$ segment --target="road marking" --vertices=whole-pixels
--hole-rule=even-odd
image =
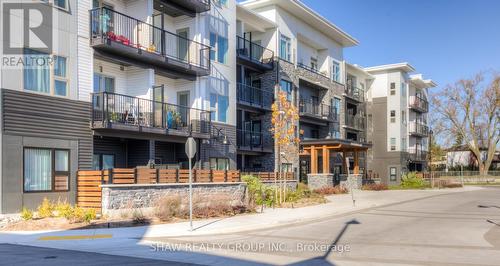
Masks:
[[[103,239],[112,238],[112,234],[99,234],[97,235],[80,235],[60,236],[44,236],[39,238],[38,240],[44,241],[63,240],[79,240],[92,239],[90,240],[97,239]]]

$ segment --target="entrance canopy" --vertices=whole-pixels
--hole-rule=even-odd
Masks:
[[[322,157],[322,161],[323,173],[330,173],[330,152],[342,152],[343,156],[343,164],[345,164],[346,153],[351,152],[354,154],[354,174],[359,174],[359,152],[366,152],[372,145],[368,143],[364,143],[346,140],[338,139],[322,139],[318,140],[303,140],[300,144],[302,148],[300,155],[307,155],[311,157],[310,164],[311,162],[311,174],[318,174],[318,156],[321,152]]]

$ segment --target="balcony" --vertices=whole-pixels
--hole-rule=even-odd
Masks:
[[[271,134],[267,133],[242,130],[237,129],[237,145],[239,150],[243,151],[266,152],[273,152],[274,148]]]
[[[410,122],[409,125],[409,133],[414,136],[421,137],[427,137],[429,133],[429,127],[426,125],[420,122]]]
[[[364,90],[361,89],[351,85],[347,84],[344,91],[344,96],[361,103],[365,101]]]
[[[238,63],[247,65],[255,69],[262,71],[268,71],[274,69],[274,51],[267,49],[262,46],[241,37],[237,35],[237,53]]]
[[[409,148],[408,151],[408,156],[410,160],[414,162],[418,162],[427,161],[428,157],[428,152],[424,150],[423,151],[421,147],[416,147],[418,148]]]
[[[104,7],[90,10],[91,23],[90,40],[90,44],[95,50],[97,56],[126,65],[137,65],[143,67],[154,68],[159,72],[171,78],[182,78],[190,80],[194,80],[199,76],[205,76],[210,74],[210,47],[167,31],[131,17]]]
[[[237,103],[249,107],[257,109],[271,110],[274,98],[274,93],[270,92],[254,87],[240,83],[237,83]]]
[[[411,109],[421,113],[427,113],[429,108],[429,105],[427,100],[420,96],[416,95],[414,96],[410,96],[409,101],[409,106]]]
[[[156,10],[160,10],[168,15],[173,17],[177,17],[183,15],[194,17],[199,13],[202,13],[211,10],[211,0],[160,0],[158,1],[154,1],[154,7]]]
[[[300,99],[299,106],[299,113],[301,118],[305,118],[323,121],[324,122],[339,122],[339,117],[335,109],[328,105],[317,102],[310,99]]]
[[[365,118],[361,116],[357,115],[351,115],[347,114],[345,118],[345,123],[344,127],[346,127],[354,130],[361,131],[365,130]]]
[[[173,136],[188,137],[192,133],[193,137],[208,138],[210,135],[211,122],[210,117],[210,111],[201,110],[182,106],[135,97],[113,93],[105,92],[92,94],[92,122],[91,124],[93,129],[109,129],[167,135]]]
[[[298,63],[297,65],[298,67],[303,69],[320,76],[323,78],[330,79],[328,75],[328,73],[319,71],[319,70],[310,66],[306,65],[302,63]]]

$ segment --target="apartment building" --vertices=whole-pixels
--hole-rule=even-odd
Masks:
[[[73,203],[76,196],[76,170],[143,167],[153,164],[168,168],[187,168],[187,160],[184,150],[184,141],[192,135],[199,143],[195,163],[197,169],[236,169],[236,37],[236,1],[185,0],[109,0],[49,1],[15,1],[16,5],[8,5],[2,0],[2,16],[10,16],[17,28],[11,31],[9,38],[2,38],[1,47],[22,47],[15,55],[6,54],[2,48],[2,56],[46,60],[48,64],[31,66],[2,66],[0,78],[2,123],[1,142],[0,213],[18,212],[22,206],[33,208],[45,197],[54,200],[65,199]],[[24,20],[34,25],[44,18],[46,33],[53,34],[51,49],[34,48],[13,33],[23,31]],[[32,9],[41,15],[22,17],[26,9]]]
[[[429,129],[427,115],[429,110],[428,95],[428,89],[437,86],[432,80],[423,78],[422,74],[414,74],[415,68],[407,63],[399,63],[365,68],[364,70],[374,77],[373,81],[367,92],[368,132],[368,141],[373,143],[373,147],[368,153],[368,175],[372,177],[380,177],[383,183],[394,184],[400,182],[402,175],[410,171],[425,171],[427,166],[428,143]]]
[[[253,75],[250,82],[264,86],[269,90],[274,86],[288,95],[288,99],[299,108],[300,120],[297,126],[301,144],[300,154],[292,150],[278,152],[276,148],[274,154],[275,170],[279,167],[287,171],[300,172],[301,180],[306,180],[309,173],[340,174],[347,172],[344,158],[349,157],[354,161],[354,157],[358,157],[358,151],[354,152],[353,144],[363,147],[365,126],[364,99],[365,92],[348,73],[348,68],[343,56],[343,49],[359,44],[354,38],[299,1],[271,0],[253,0],[242,2],[241,6],[263,17],[260,29],[249,27],[243,30],[244,39],[260,45],[274,52],[276,58],[274,70]],[[353,163],[348,166],[357,171],[365,169]],[[362,74],[358,80],[364,86],[366,77]],[[330,150],[331,146],[338,148]],[[279,160],[283,165],[277,165]],[[273,22],[266,25],[267,21]]]

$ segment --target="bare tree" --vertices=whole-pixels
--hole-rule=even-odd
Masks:
[[[432,99],[435,120],[433,120],[436,131],[441,133],[445,133],[449,141],[454,141],[459,139],[465,143],[476,158],[481,176],[487,174],[499,143],[500,127],[500,74],[492,74],[490,78],[485,78],[484,74],[480,73],[471,79],[462,79],[453,84],[449,85],[441,91],[435,94]],[[486,150],[486,156],[480,152]]]

